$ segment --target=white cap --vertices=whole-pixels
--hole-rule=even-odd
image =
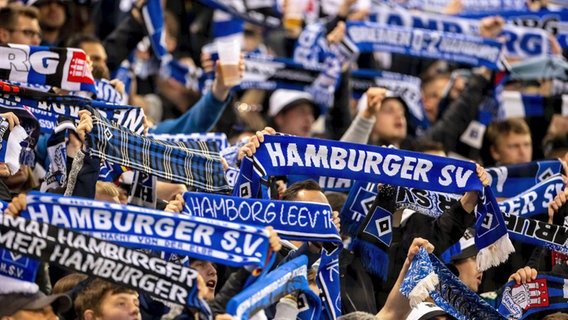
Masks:
[[[298,90],[278,89],[273,92],[270,98],[269,103],[269,107],[268,116],[273,117],[280,113],[284,109],[290,106],[304,102],[312,105],[314,110],[314,118],[318,118],[321,113],[321,111],[314,101],[313,97],[310,93]]]
[[[409,315],[408,314],[407,320],[426,320],[436,316],[447,315],[445,311],[433,303],[429,302],[421,302],[414,307]]]
[[[367,103],[368,97],[367,99],[367,94],[365,91],[358,101],[357,109],[359,113],[360,112],[362,111],[367,107]],[[404,100],[400,95],[390,90],[387,90],[385,97],[385,99],[390,98],[397,98],[402,102],[406,109],[407,107],[406,103]]]

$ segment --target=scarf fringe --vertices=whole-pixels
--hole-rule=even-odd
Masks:
[[[388,267],[389,259],[388,254],[374,245],[361,239],[353,238],[352,241],[352,250],[356,252],[360,257],[363,264],[366,270],[373,275],[380,277],[384,280],[386,280],[388,271]]]
[[[480,271],[484,271],[492,267],[497,266],[506,261],[511,253],[516,252],[509,238],[508,234],[505,234],[491,245],[487,247],[480,250],[477,256],[477,267]]]
[[[0,294],[22,293],[29,294],[34,294],[38,292],[39,288],[37,284],[1,275],[0,276],[0,283],[3,283],[0,287]]]
[[[431,271],[424,279],[420,280],[416,286],[412,289],[408,297],[411,308],[414,308],[415,306],[429,297],[431,291],[435,290],[436,285],[440,282],[437,274]]]

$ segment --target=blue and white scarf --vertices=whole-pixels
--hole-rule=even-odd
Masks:
[[[217,132],[209,132],[205,133],[200,133],[178,134],[158,134],[150,133],[147,137],[162,141],[175,142],[196,142],[201,141],[208,142],[212,142],[216,143],[221,151],[229,147],[228,139],[225,133]]]
[[[385,26],[369,22],[347,22],[347,35],[357,46],[361,52],[368,52],[381,51],[434,59],[440,59],[477,66],[484,66],[494,70],[503,70],[504,67],[501,62],[503,54],[503,45],[496,41],[477,37],[445,32],[434,31],[425,29],[414,29],[395,26]]]
[[[506,19],[508,23],[525,27],[542,29],[554,35],[563,49],[568,47],[568,21],[568,11],[566,8],[567,3],[563,5],[566,7],[559,11],[551,11],[546,9],[542,9],[538,11],[520,10],[503,10],[495,13]],[[467,11],[459,15],[471,18],[480,18],[484,15],[473,14]]]
[[[272,10],[275,6],[275,1],[273,0],[258,1],[246,0],[234,0],[229,2],[217,0],[198,0],[208,6],[213,8],[222,10],[229,13],[234,16],[249,22],[272,28],[276,28],[281,26],[281,19],[275,11],[271,14],[266,12]]]
[[[464,0],[460,1],[463,6],[463,12],[479,12],[492,13],[496,11],[511,10],[522,10],[526,9],[526,4],[524,0],[490,0],[482,2],[471,0]],[[406,4],[407,8],[417,9],[439,13],[443,13],[444,9],[451,3],[451,0],[409,0]]]
[[[17,106],[26,106],[38,120],[42,133],[51,133],[56,126],[58,117],[63,116],[78,119],[78,111],[89,106],[93,107],[101,113],[108,119],[117,123],[125,127],[134,132],[141,133],[144,131],[144,113],[142,108],[131,106],[116,105],[99,101],[91,100],[75,96],[62,96],[7,84],[1,81],[0,92],[4,93],[3,101]]]
[[[228,314],[232,315],[234,320],[241,320],[248,319],[256,313],[278,302],[280,298],[295,291],[299,290],[309,297],[310,309],[314,310],[309,318],[301,318],[304,320],[317,320],[320,318],[321,304],[318,299],[309,287],[307,277],[307,257],[303,255],[278,267],[264,276],[232,298],[227,304],[226,311]]]
[[[97,100],[106,102],[117,105],[126,105],[128,102],[128,96],[126,92],[125,95],[120,94],[110,83],[107,79],[95,80],[97,90],[96,97]],[[126,91],[127,86],[130,86],[130,82],[124,83]]]
[[[200,259],[233,266],[243,266],[250,265],[262,268],[266,262],[269,248],[268,233],[264,228],[197,217],[192,217],[155,210],[91,200],[32,192],[27,197],[27,209],[21,212],[22,217],[40,221],[86,233],[100,239],[132,247],[177,253]]]
[[[58,117],[58,124],[49,138],[47,144],[47,150],[49,161],[49,168],[44,180],[41,185],[40,191],[45,192],[51,189],[55,189],[64,188],[67,184],[67,143],[69,139],[69,130],[75,131],[75,124],[73,119],[62,117]]]
[[[316,320],[320,318],[321,310],[321,304],[317,296],[313,293],[308,284],[307,267],[308,259],[303,255],[299,257],[289,261],[270,272],[229,300],[226,310],[228,314],[232,315],[234,320],[241,320],[248,319],[256,313],[272,305],[277,302],[286,295],[299,290],[308,298],[309,308],[314,310],[312,312],[300,314],[309,317],[302,317],[301,320]]]
[[[530,217],[539,214],[546,214],[550,203],[551,203],[559,192],[563,192],[565,185],[564,180],[561,175],[556,175],[539,183],[533,187],[516,196],[500,202],[499,203],[500,210],[506,215],[513,215],[525,217]]]
[[[8,167],[10,175],[14,175],[20,168],[20,157],[22,149],[21,144],[28,136],[25,130],[21,126],[15,125],[10,131],[9,126],[10,125],[8,120],[0,116],[0,163],[4,163]]]
[[[12,112],[18,117],[20,124],[19,126],[15,126],[11,133],[12,139],[7,135],[7,145],[4,151],[6,153],[4,157],[5,162],[7,163],[13,174],[20,168],[19,164],[24,164],[33,167],[35,164],[35,148],[39,138],[40,130],[38,121],[26,106],[17,106],[4,100],[0,102],[0,113]]]
[[[0,55],[5,58],[0,59],[3,63],[0,64],[0,79],[43,85],[48,85],[71,91],[84,91],[96,93],[95,83],[86,60],[86,55],[82,50],[74,48],[53,48],[37,46],[30,46],[14,44],[5,44],[0,46]]]
[[[525,284],[516,284],[515,280],[507,283],[503,292],[501,301],[498,309],[501,314],[509,319],[524,319],[535,313],[548,310],[552,312],[555,310],[564,310],[568,309],[568,300],[565,294],[565,288],[567,279],[546,275],[538,275],[536,279]]]
[[[155,176],[153,175],[138,171],[135,171],[129,196],[128,203],[132,205],[155,209],[157,202],[157,190],[156,186],[157,180]]]
[[[436,305],[457,319],[463,320],[484,319],[506,319],[501,315],[486,302],[466,286],[433,254],[428,255],[425,249],[421,248],[418,253],[414,258],[402,284],[400,289],[401,293],[408,297],[412,306],[431,296]]]
[[[477,221],[477,234],[476,243],[480,251],[480,269],[484,270],[503,261],[513,249],[507,238],[506,228],[492,192],[488,187],[484,188],[476,174],[476,168],[474,163],[401,150],[326,140],[284,136],[266,136],[265,141],[257,150],[254,157],[262,176],[277,176],[308,173],[323,176],[333,176],[371,182],[379,182],[444,192],[461,193],[472,190],[478,190],[482,196],[476,211]]]
[[[473,19],[469,19],[446,15],[437,14],[425,12],[418,12],[399,7],[393,7],[383,4],[377,4],[372,7],[369,20],[384,25],[394,25],[403,26],[409,28],[420,28],[445,32],[450,32],[472,36],[479,36],[479,26],[481,15]],[[506,55],[522,58],[538,55],[545,55],[550,52],[550,46],[547,32],[537,29],[506,24],[500,36],[505,38]]]
[[[183,183],[201,190],[214,192],[225,191],[229,189],[223,175],[223,170],[220,156],[214,144],[202,142],[193,143],[191,148],[146,138],[135,134],[126,129],[114,125],[97,113],[92,112],[93,124],[93,130],[87,137],[87,144],[89,148],[89,154],[132,169],[142,171],[173,182]]]
[[[513,197],[531,188],[535,185],[557,174],[562,173],[562,165],[560,161],[556,160],[546,160],[542,161],[535,161],[527,163],[505,166],[493,167],[485,168],[490,178],[490,185],[496,197],[502,197],[506,198]]]
[[[357,235],[360,225],[364,221],[370,210],[377,194],[377,184],[370,182],[355,181],[351,188],[340,213],[341,227],[341,233],[353,237]]]
[[[322,314],[322,319],[334,320],[341,316],[342,313],[341,302],[339,271],[339,253],[342,249],[342,244],[334,247],[323,246],[319,265],[316,278],[316,282],[320,290],[320,296],[324,306]]]
[[[334,225],[331,208],[326,204],[307,202],[287,201],[247,198],[192,192],[187,192],[183,195],[185,203],[183,211],[187,215],[258,226],[272,226],[282,239],[292,240],[315,241],[328,241],[340,243],[341,239]]]
[[[107,280],[151,295],[156,298],[176,304],[186,305],[201,309],[201,302],[198,298],[197,285],[197,272],[192,269],[148,255],[145,253],[91,237],[82,233],[60,228],[49,224],[23,218],[0,214],[0,247],[25,256],[59,266],[69,270],[103,278]]]

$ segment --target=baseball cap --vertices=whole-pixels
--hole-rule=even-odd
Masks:
[[[426,320],[436,316],[447,315],[445,311],[433,303],[429,302],[421,302],[413,308],[410,314],[408,315],[407,320]]]
[[[12,293],[6,294],[0,294],[0,317],[6,316],[10,316],[20,310],[38,310],[50,304],[55,312],[58,313],[67,311],[71,307],[72,303],[70,297],[65,294],[46,295],[39,290],[37,293],[33,294]]]
[[[451,263],[461,260],[469,258],[477,255],[479,251],[476,245],[474,240],[475,230],[472,228],[468,228],[464,233],[464,235],[459,241],[461,249],[461,252],[450,257]]]
[[[269,100],[269,105],[268,116],[273,117],[277,115],[281,112],[285,110],[295,106],[303,103],[307,103],[313,106],[314,114],[314,119],[316,119],[320,116],[321,112],[320,108],[315,102],[313,97],[310,93],[302,91],[296,90],[282,89],[278,89],[273,92]]]
[[[394,99],[398,99],[402,103],[404,107],[406,112],[409,110],[408,105],[404,99],[397,93],[390,90],[387,90],[384,100],[394,98]],[[368,100],[366,92],[365,92],[358,101],[357,108],[358,112],[360,112],[364,110],[367,106],[367,100]]]

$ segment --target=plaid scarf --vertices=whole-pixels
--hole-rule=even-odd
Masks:
[[[100,239],[107,240],[130,247],[170,252],[233,266],[242,266],[251,265],[257,267],[264,267],[269,248],[268,231],[262,228],[198,217],[192,217],[133,206],[129,206],[71,197],[67,197],[31,192],[27,197],[27,209],[21,212],[22,217],[40,221],[86,233]]]
[[[91,155],[95,156],[126,167],[148,173],[169,181],[181,183],[202,190],[212,192],[228,191],[229,189],[223,175],[223,170],[219,154],[214,144],[202,142],[192,143],[192,149],[185,146],[158,141],[134,134],[128,130],[112,124],[96,112],[92,112],[93,128],[91,134],[87,136],[87,144]]]
[[[1,59],[0,68],[0,79],[43,85],[47,85],[71,91],[84,91],[96,93],[95,83],[86,60],[86,55],[82,50],[73,48],[53,48],[37,46],[31,46],[12,44],[4,44],[0,46],[0,55],[6,58]]]

